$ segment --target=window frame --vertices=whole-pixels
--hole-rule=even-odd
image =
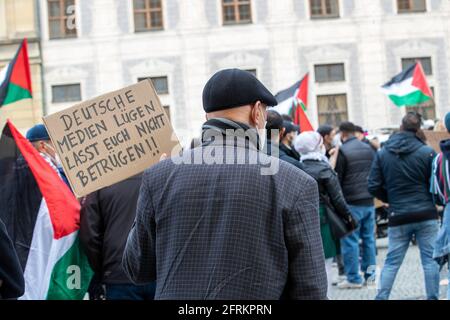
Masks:
[[[51,103],[54,104],[65,104],[70,103],[83,101],[82,90],[82,83],[80,82],[73,82],[71,83],[60,83],[52,84],[50,85],[51,99]],[[78,100],[57,101],[55,101],[54,96],[54,91],[53,91],[55,87],[63,87],[74,86],[78,84],[80,96],[79,94],[80,99]]]
[[[47,15],[48,37],[49,40],[68,39],[78,38],[78,27],[77,22],[78,24],[77,13],[77,7],[76,0],[73,0],[73,4],[75,7],[75,12],[69,15],[66,11],[67,8],[65,3],[69,0],[46,0],[47,8]],[[71,34],[66,32],[66,25],[68,18],[74,16],[75,26],[75,33]],[[52,36],[51,32],[50,21],[59,21],[60,32],[60,36]],[[51,3],[59,3],[60,8],[59,9],[59,16],[51,16],[50,11]]]
[[[315,98],[316,98],[317,110],[317,120],[319,125],[321,125],[320,121],[321,115],[325,115],[328,113],[321,113],[320,109],[319,98],[324,97],[328,97],[335,96],[333,97],[341,96],[345,96],[345,102],[346,108],[345,113],[347,118],[341,121],[346,121],[351,118],[350,117],[349,102],[349,97],[348,93],[344,92],[339,92],[341,93],[333,93],[317,94]],[[339,123],[333,124],[334,123],[329,123],[327,124],[339,126]]]
[[[424,4],[424,9],[414,9],[414,0],[405,0],[403,1],[408,1],[410,9],[400,9],[400,1],[402,0],[396,0],[396,6],[398,15],[399,14],[420,13],[423,13],[428,11],[428,7],[427,0],[423,0]]]
[[[403,65],[405,60],[412,60],[416,61],[418,60],[422,63],[421,59],[429,59],[430,63],[430,69],[431,73],[429,74],[427,74],[425,68],[424,69],[425,75],[430,77],[434,75],[433,68],[433,61],[431,56],[421,56],[417,57],[405,57],[401,58],[401,66],[402,70],[405,70],[404,65]],[[423,63],[422,66],[423,68]]]
[[[310,17],[312,20],[329,19],[336,19],[341,17],[340,12],[340,1],[338,0],[332,0],[330,1],[335,1],[337,6],[337,12],[334,14],[327,14],[326,11],[326,1],[328,0],[320,0],[321,2],[321,8],[322,12],[319,16],[319,14],[313,14],[312,9],[313,8],[312,3],[313,0],[309,0],[309,11]]]
[[[435,87],[431,85],[430,88],[433,94],[433,98],[430,100],[421,104],[415,105],[406,105],[405,108],[405,114],[411,111],[416,112],[420,111],[420,109],[424,109],[428,108],[433,110],[434,117],[432,119],[423,117],[424,120],[435,120],[437,116],[436,102],[435,93]],[[425,115],[421,112],[418,112],[423,116]],[[431,103],[430,105],[426,105],[427,103]]]
[[[253,22],[253,11],[252,0],[243,0],[246,2],[242,2],[238,0],[231,0],[234,2],[230,3],[226,3],[225,4],[223,0],[220,0],[221,4],[222,16],[222,24],[225,26],[233,25],[237,25],[252,24]],[[250,18],[247,20],[241,20],[240,16],[239,7],[241,5],[248,5],[249,7]],[[233,7],[234,9],[235,20],[231,21],[227,21],[225,18],[225,8],[227,7]]]
[[[315,83],[328,83],[341,82],[345,82],[346,80],[346,76],[345,63],[343,62],[341,63],[330,63],[314,64],[314,79]],[[342,66],[343,78],[338,80],[333,80],[319,81],[317,78],[317,68],[324,67],[330,67],[332,66]],[[327,73],[330,74],[329,69],[328,69]]]
[[[148,32],[155,31],[159,31],[164,30],[165,21],[164,16],[164,5],[163,0],[159,0],[161,5],[160,7],[156,9],[150,7],[150,0],[143,0],[145,3],[145,9],[135,9],[135,1],[133,0],[132,3],[132,14],[134,26],[134,33]],[[146,28],[144,29],[137,29],[136,22],[136,14],[145,14]],[[161,26],[156,27],[152,27],[151,24],[152,23],[151,14],[155,12],[161,12]]]
[[[166,75],[161,75],[157,76],[150,76],[138,77],[138,82],[142,81],[147,80],[147,79],[151,81],[153,86],[155,87],[155,91],[157,91],[157,89],[154,83],[153,84],[153,79],[162,78],[163,78],[166,80],[166,84],[167,90],[163,92],[157,92],[158,95],[168,95],[170,94],[169,77]]]

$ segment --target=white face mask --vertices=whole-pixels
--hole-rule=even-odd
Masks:
[[[259,143],[259,147],[262,151],[265,146],[267,137],[267,128],[266,130],[267,121],[265,121],[264,128],[265,129],[258,129]]]

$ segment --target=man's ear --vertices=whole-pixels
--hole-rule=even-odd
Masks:
[[[261,112],[261,109],[265,108],[264,107],[261,101],[257,100],[259,101],[256,101],[253,108],[252,109],[252,115],[253,119],[252,119],[255,125],[258,124],[265,123],[266,119],[264,117],[264,112]]]
[[[257,102],[253,104],[252,103],[251,107],[249,123],[253,126],[253,125],[255,126],[257,125],[258,117],[259,117],[258,102]]]
[[[282,127],[279,134],[280,136],[280,140],[283,138],[285,130],[287,130],[283,127]]]

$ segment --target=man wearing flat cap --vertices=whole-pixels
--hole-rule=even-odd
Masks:
[[[326,299],[327,285],[318,211],[319,200],[317,183],[310,177],[292,165],[274,158],[263,153],[267,107],[276,105],[276,99],[251,73],[236,69],[218,71],[207,83],[203,92],[203,104],[207,120],[203,126],[202,146],[186,151],[180,156],[162,161],[147,170],[144,174],[137,207],[136,220],[129,235],[123,258],[123,268],[134,283],[148,283],[156,279],[156,299],[188,300],[193,299]],[[277,163],[276,167],[265,171],[265,165]],[[186,162],[190,159],[202,159],[198,161]]]
[[[280,146],[280,151],[297,160],[298,161],[300,161],[300,154],[294,149],[293,144],[294,139],[295,139],[300,131],[300,127],[299,126],[294,124],[293,122],[284,120],[283,123],[284,132],[283,133]]]
[[[27,130],[26,137],[29,141],[40,154],[44,159],[54,170],[65,183],[66,185],[70,187],[68,180],[63,170],[62,165],[58,160],[56,152],[52,142],[46,129],[43,124],[38,124]]]

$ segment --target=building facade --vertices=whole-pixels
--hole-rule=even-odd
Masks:
[[[441,118],[449,109],[450,1],[440,0],[157,0],[38,0],[43,64],[45,106],[44,112],[48,114],[58,111],[75,103],[136,82],[142,78],[151,77],[179,137],[186,143],[193,137],[199,136],[199,129],[205,118],[202,108],[202,89],[209,77],[219,69],[234,67],[250,70],[275,93],[288,87],[310,72],[310,85],[308,115],[314,126],[324,123],[337,124],[341,121],[348,119],[369,129],[398,125],[402,116],[408,108],[397,108],[380,92],[380,86],[417,59],[421,61],[435,95],[434,102],[419,108],[429,118]]]
[[[24,131],[31,127],[35,123],[40,122],[43,114],[42,79],[42,63],[40,51],[39,28],[37,6],[37,1],[33,0],[0,0],[0,70],[12,60],[18,49],[23,38],[28,38],[28,54],[29,54],[33,94],[33,99],[28,99],[4,106],[0,110],[0,129],[7,119],[11,119],[15,126]]]

